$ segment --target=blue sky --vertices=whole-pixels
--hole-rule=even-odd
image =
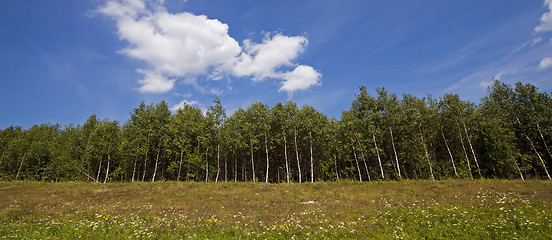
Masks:
[[[56,0],[6,0],[0,3],[0,129],[16,124],[26,128],[39,123],[81,124],[92,114],[112,120],[126,121],[131,111],[142,101],[149,103],[164,100],[175,110],[183,101],[204,109],[211,104],[212,96],[218,96],[229,113],[258,101],[271,105],[277,102],[291,100],[301,105],[308,104],[332,117],[339,117],[342,110],[347,109],[359,86],[364,85],[374,94],[376,88],[383,86],[396,94],[410,93],[423,98],[427,92],[436,98],[450,92],[477,103],[486,92],[485,88],[494,76],[507,83],[524,82],[533,83],[543,91],[552,91],[552,0],[460,1],[426,0],[418,1],[341,1],[333,0],[305,1],[149,0],[86,0],[78,1]]]

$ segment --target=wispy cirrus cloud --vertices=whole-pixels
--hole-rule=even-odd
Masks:
[[[305,90],[320,83],[321,74],[308,65],[309,78],[297,77],[299,69],[304,72],[306,68],[300,66],[292,70],[288,70],[297,65],[294,61],[304,50],[308,43],[307,37],[301,36],[285,36],[280,33],[265,36],[264,40],[260,43],[254,43],[248,39],[244,41],[242,47],[228,32],[229,26],[216,19],[210,19],[204,15],[197,15],[188,12],[176,13],[169,13],[163,6],[163,1],[125,0],[110,0],[96,11],[111,18],[117,23],[117,33],[120,39],[128,42],[128,46],[119,52],[131,58],[142,60],[147,64],[147,68],[140,68],[136,70],[144,76],[138,82],[140,86],[138,90],[145,93],[165,93],[174,88],[176,82],[182,81],[195,87],[202,92],[207,92],[197,81],[198,77],[203,76],[207,79],[218,80],[224,76],[249,77],[254,81],[261,81],[268,78],[279,80],[286,86],[279,89],[291,94],[300,90]]]
[[[509,83],[520,81],[534,83],[539,83],[540,86],[546,86],[551,84],[546,82],[548,76],[541,71],[549,67],[546,61],[540,60],[544,54],[551,51],[552,47],[547,44],[534,45],[530,44],[533,40],[524,43],[510,52],[500,59],[490,62],[465,76],[458,81],[446,88],[443,92],[449,92],[453,91],[459,93],[463,96],[476,100],[475,96],[481,96],[485,93],[487,86],[491,83],[493,78]]]
[[[552,45],[548,43],[543,43],[543,32],[552,31],[552,0],[545,0],[543,5],[547,7],[547,11],[540,19],[540,24],[534,28],[534,32],[531,38],[522,43],[502,57],[481,66],[473,72],[470,73],[444,90],[445,92],[454,91],[460,92],[465,96],[482,96],[493,77],[505,82],[512,83],[516,81],[522,81],[540,85],[540,87],[550,87],[549,78],[545,71],[552,67],[552,57],[548,56],[552,49]]]

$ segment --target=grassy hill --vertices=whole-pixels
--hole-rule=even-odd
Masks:
[[[413,181],[361,183],[353,182],[290,184],[165,182],[147,183],[114,183],[106,184],[88,183],[0,182],[0,238],[107,239],[149,238],[166,239],[216,239],[241,238],[326,239],[361,238],[387,239],[394,238],[417,239],[431,238],[446,239],[550,239],[552,235],[552,181],[462,180],[444,181]]]

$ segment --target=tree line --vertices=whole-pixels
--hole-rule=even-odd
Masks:
[[[278,103],[271,107],[258,101],[245,109],[240,108],[228,116],[219,99],[215,97],[211,106],[205,111],[187,104],[172,114],[165,101],[155,104],[142,103],[131,112],[129,120],[123,124],[93,115],[82,125],[41,124],[25,129],[16,125],[0,130],[0,180],[84,181],[108,182],[119,181],[203,181],[304,182],[346,180],[368,181],[408,179],[490,178],[511,179],[550,179],[552,123],[552,95],[538,90],[534,85],[517,83],[513,86],[495,80],[479,105],[463,100],[456,94],[446,94],[439,98],[426,97],[420,98],[405,93],[400,97],[379,87],[375,96],[371,96],[365,87],[360,87],[348,110],[343,111],[340,119],[330,118],[310,106],[297,106],[294,102]]]

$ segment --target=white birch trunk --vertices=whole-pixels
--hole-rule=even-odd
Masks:
[[[362,158],[363,158],[363,162],[367,176],[369,180],[370,182],[371,180],[371,179],[369,171],[366,160],[366,157],[364,153],[363,148],[358,137],[354,131],[353,132],[354,136],[361,152]]]
[[[552,154],[549,149],[549,148],[546,143],[545,139],[541,131],[540,127],[538,123],[536,123],[538,130],[544,145],[546,150],[548,153],[551,159],[552,159]]]
[[[309,131],[310,145],[310,159],[311,175],[311,182],[314,182],[314,169],[313,152],[313,148],[312,131]]]
[[[394,144],[394,139],[392,129],[390,126],[389,130],[390,128],[390,132],[392,143],[392,145],[394,153],[396,164],[398,175],[399,179],[402,178],[400,170],[400,167],[398,157],[396,150],[395,143]]]
[[[467,154],[463,140],[462,132],[461,131],[458,121],[456,121],[460,137],[462,148],[467,162],[469,174],[470,174],[470,178],[473,179],[473,176],[471,171],[471,167],[468,155]]]
[[[287,144],[285,132],[283,129],[284,148],[286,169],[286,173],[287,183],[291,183],[290,182],[289,167],[287,151]]]
[[[300,164],[298,149],[297,142],[297,130],[295,126],[294,131],[294,137],[295,147],[297,163],[298,171],[298,178],[300,184],[302,182],[302,178]]]
[[[177,177],[177,181],[179,181],[181,175],[181,171],[183,160],[183,154],[184,150],[182,146],[180,156],[179,168]]]
[[[96,182],[100,182],[92,176],[91,176],[79,168],[74,164],[73,165],[73,166],[76,170],[80,172],[86,176],[90,179],[91,179]]]
[[[134,160],[133,169],[132,178],[132,182],[136,181],[135,180],[136,167],[137,163],[137,159],[135,156]]]
[[[220,143],[217,143],[217,172],[215,180],[215,182],[219,182],[218,181],[220,170]]]
[[[233,148],[232,150],[232,156],[234,159],[234,182],[237,182],[238,180],[238,160],[236,158],[236,152]]]
[[[154,182],[155,180],[158,164],[158,163],[160,152],[161,147],[159,145],[158,150],[158,152],[157,153],[155,165],[152,179],[151,181]]]
[[[456,177],[458,177],[458,175],[454,160],[453,156],[451,152],[448,144],[443,131],[442,128],[440,128],[442,135],[444,141],[448,152],[451,159],[452,164],[454,171]]]
[[[534,150],[538,157],[542,165],[549,180],[552,180],[552,179],[549,173],[544,161],[536,149],[531,139],[530,139],[528,135],[524,134],[523,133],[530,143],[533,150]]]
[[[98,181],[101,181],[100,176],[102,162],[102,158],[100,158],[99,165],[97,173],[97,175],[96,179],[98,179]]]
[[[146,146],[146,152],[144,160],[144,169],[142,178],[142,182],[146,181],[145,180],[146,172],[147,168],[147,164],[149,149],[149,142],[151,134],[151,128],[148,132],[148,134]]]
[[[252,181],[255,182],[256,182],[255,172],[254,163],[253,147],[251,145],[251,157],[252,173]]]
[[[375,148],[377,155],[379,166],[381,173],[382,179],[385,179],[384,173],[381,160],[378,147],[377,146],[376,138],[375,137],[375,133],[373,129],[372,130],[373,140]]]
[[[265,145],[266,161],[266,172],[265,183],[268,183],[269,171],[269,166],[270,166],[269,162],[269,158],[268,143],[267,134],[265,131]]]
[[[352,147],[355,160],[356,164],[359,177],[359,181],[362,182],[362,177],[360,168],[359,163],[357,157],[356,151],[353,143],[352,146]]]
[[[425,152],[426,158],[428,162],[429,170],[430,168],[431,179],[434,180],[435,180],[431,163],[426,144],[423,137],[423,133],[421,129],[421,127],[419,124],[419,130],[423,147]]]
[[[106,175],[104,181],[104,183],[106,183],[109,175],[110,159],[110,155],[108,152],[108,157],[107,166]]]
[[[234,172],[233,170],[234,174],[234,182],[237,182],[237,177],[238,179],[237,172],[238,174],[237,165],[238,167],[237,163],[237,160],[235,154],[235,150],[233,149],[232,151],[234,163],[234,170],[233,168]]]
[[[516,159],[515,164],[517,169],[519,173],[522,180],[525,181],[524,177],[521,171],[517,162],[517,161]]]
[[[471,140],[469,136],[464,122],[463,121],[463,126],[465,131],[466,137],[475,161],[478,171],[480,178],[482,178],[481,170],[480,169],[477,158],[472,145],[471,142]]]
[[[20,164],[18,170],[16,174],[15,180],[17,180],[23,164],[27,154],[28,148],[27,150],[26,148],[25,153],[22,158],[20,162]]]
[[[144,160],[144,169],[142,179],[141,181],[144,182],[146,173],[147,161],[147,154]]]
[[[208,158],[209,146],[206,151],[206,171],[205,182],[208,182],[209,171],[209,167]]]

